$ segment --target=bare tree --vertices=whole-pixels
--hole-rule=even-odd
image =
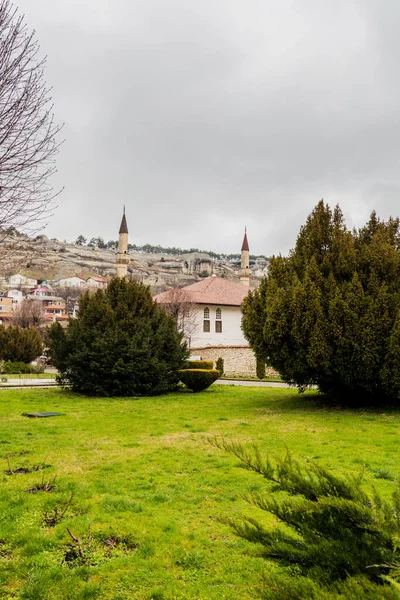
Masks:
[[[15,315],[14,322],[17,325],[24,328],[27,327],[34,327],[39,328],[44,322],[44,313],[42,303],[38,300],[31,300],[26,298],[22,300],[20,307],[17,310]]]
[[[162,304],[170,315],[173,317],[176,323],[178,330],[183,332],[185,337],[188,341],[190,347],[190,340],[195,331],[197,326],[195,305],[191,300],[189,295],[183,288],[172,288],[165,293]]]
[[[48,179],[55,173],[55,158],[59,145],[56,139],[61,127],[55,125],[50,93],[44,81],[45,58],[39,58],[39,45],[34,36],[34,32],[29,32],[23,17],[19,16],[9,0],[0,0],[0,227],[2,240],[13,227],[31,234],[44,226],[56,194]]]

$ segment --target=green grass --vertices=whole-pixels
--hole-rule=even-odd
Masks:
[[[271,568],[261,556],[258,548],[234,536],[229,528],[218,521],[220,517],[255,511],[240,498],[243,493],[263,490],[264,482],[260,477],[242,468],[236,459],[204,443],[204,436],[219,434],[243,441],[257,442],[265,452],[282,453],[288,448],[296,456],[308,457],[337,470],[365,471],[367,488],[374,484],[385,496],[390,493],[400,475],[400,411],[345,410],[321,407],[316,393],[300,395],[294,390],[227,386],[214,386],[201,394],[181,392],[156,398],[128,399],[90,399],[58,390],[5,390],[0,393],[0,463],[2,490],[0,497],[0,598],[68,600],[98,598],[155,600],[213,599],[249,600],[256,597],[264,570]],[[22,412],[55,411],[66,415],[48,419],[27,419]],[[63,510],[73,491],[73,500],[62,520],[52,528],[46,523]],[[85,559],[84,564],[66,528],[79,539]],[[39,469],[30,473],[7,474],[10,465],[13,472],[22,467]],[[28,489],[47,484],[54,490],[28,493]]]

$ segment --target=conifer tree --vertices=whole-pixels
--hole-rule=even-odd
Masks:
[[[357,231],[348,231],[338,205],[333,211],[321,200],[300,230],[295,247],[287,257],[275,257],[271,259],[268,276],[257,290],[249,294],[243,304],[243,331],[256,355],[263,358],[279,371],[284,380],[295,384],[301,389],[316,384],[322,392],[330,393],[347,402],[394,401],[400,398],[398,367],[400,355],[398,315],[400,311],[400,227],[399,219],[380,220],[374,212],[366,226]]]
[[[91,395],[109,396],[148,395],[160,394],[172,390],[179,381],[178,371],[183,367],[188,354],[186,346],[182,340],[182,334],[177,331],[175,323],[165,310],[154,302],[148,288],[141,283],[114,278],[106,290],[99,290],[93,295],[86,293],[80,300],[78,318],[70,320],[67,329],[63,331],[58,325],[53,325],[49,333],[49,345],[55,366],[60,370],[60,382],[76,391]]]
[[[43,342],[40,334],[37,329],[31,327],[23,328],[17,326],[13,326],[6,328],[0,325],[0,359],[5,361],[29,363],[39,356],[42,352],[43,348]]]
[[[363,474],[338,475],[315,462],[297,460],[289,453],[282,457],[264,457],[257,446],[252,447],[223,438],[206,438],[210,444],[233,454],[250,470],[262,476],[265,483],[265,491],[244,496],[245,500],[254,507],[273,516],[274,520],[257,518],[254,509],[251,515],[236,516],[220,519],[231,526],[236,535],[263,547],[263,557],[280,565],[280,572],[274,576],[266,572],[262,597],[270,599],[296,598],[306,600],[314,600],[400,599],[400,589],[398,584],[400,555],[398,544],[400,532],[400,493],[398,485],[393,492],[391,500],[385,500],[375,490],[369,495],[363,488]]]

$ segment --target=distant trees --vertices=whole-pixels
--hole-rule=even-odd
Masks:
[[[150,395],[160,394],[172,390],[179,381],[179,370],[183,367],[188,354],[186,346],[182,341],[182,334],[178,332],[174,320],[154,301],[148,288],[141,283],[114,278],[105,290],[97,290],[95,294],[84,293],[80,301],[78,318],[70,320],[65,331],[56,322],[49,330],[49,348],[54,363],[60,372],[60,382],[76,391],[91,395],[111,396]]]
[[[243,304],[243,332],[257,355],[278,370],[285,381],[292,382],[301,388],[315,383],[322,392],[329,393],[346,402],[365,402],[379,399],[399,401],[400,395],[400,229],[398,218],[380,222],[374,211],[367,225],[358,231],[347,231],[339,206],[332,210],[322,200],[313,211],[300,231],[295,248],[288,257],[276,257],[271,260],[268,279],[264,280],[259,289],[248,296]]]
[[[177,247],[164,247],[160,245],[146,244],[142,245],[128,244],[128,249],[132,251],[148,254],[161,254],[175,256],[179,256],[183,254],[198,253],[204,253],[209,255],[212,259],[225,260],[231,262],[240,262],[241,257],[240,253],[234,253],[228,254],[222,253],[218,253],[208,250],[201,250],[197,248],[184,249]],[[118,241],[110,240],[105,243],[103,238],[99,237],[92,237],[87,244],[89,247],[106,248],[112,250],[116,250],[118,247]],[[80,245],[86,244],[87,239],[82,236],[78,236],[77,240],[73,243]],[[250,255],[250,260],[254,261],[259,255]],[[268,257],[261,255],[261,257],[268,261]],[[81,238],[83,240],[78,242]]]
[[[103,249],[107,248],[107,244],[105,243],[103,238],[99,237],[95,238],[91,238],[91,239],[88,244],[89,247],[93,247]]]
[[[29,363],[42,354],[43,346],[42,339],[37,329],[32,327],[23,328],[18,326],[14,326],[8,327],[0,326],[0,360],[15,362]]]
[[[17,13],[9,0],[0,0],[0,227],[3,237],[7,236],[12,227],[31,232],[42,222],[48,212],[49,206],[55,194],[50,182],[51,175],[55,172],[55,158],[58,148],[56,138],[60,128],[54,122],[50,95],[43,78],[45,60],[39,58],[39,45],[27,28],[22,17],[18,17]]]
[[[74,243],[81,246],[86,244],[87,243],[87,239],[82,235],[79,235],[76,239]]]

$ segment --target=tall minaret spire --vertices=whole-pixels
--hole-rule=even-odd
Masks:
[[[241,251],[241,263],[240,278],[240,282],[244,285],[249,286],[250,282],[251,272],[249,266],[249,248],[247,236],[247,227],[245,227],[245,231]]]
[[[123,207],[123,214],[119,231],[119,242],[116,263],[117,261],[117,277],[123,278],[127,276],[127,267],[129,262],[128,251],[128,229],[125,212],[125,204]]]

